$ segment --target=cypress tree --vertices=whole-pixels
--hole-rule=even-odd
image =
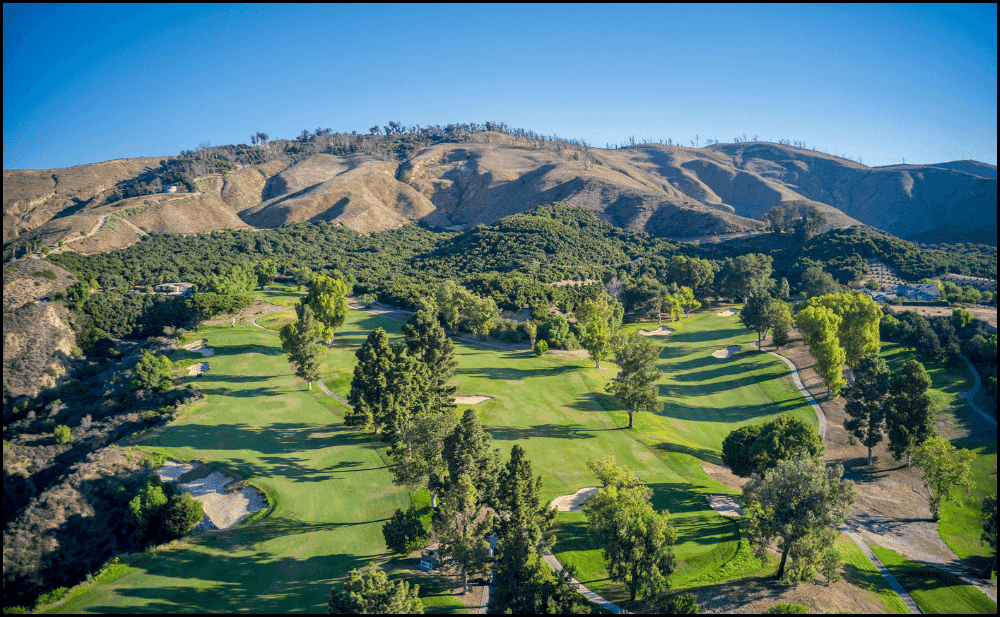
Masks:
[[[385,329],[377,328],[368,335],[365,342],[356,354],[359,361],[354,370],[349,400],[354,409],[345,416],[345,425],[353,427],[357,427],[363,430],[373,430],[378,436],[386,424],[387,408],[392,406],[393,402],[388,386],[388,377],[395,364],[395,354],[389,344]]]
[[[447,465],[448,475],[453,481],[463,474],[468,475],[479,491],[481,503],[492,504],[496,491],[498,474],[501,466],[501,455],[499,449],[491,449],[493,439],[483,428],[476,412],[470,408],[465,411],[461,420],[452,433],[444,439],[443,457]]]
[[[454,347],[437,318],[437,310],[432,300],[426,299],[421,307],[402,328],[409,354],[426,364],[429,370],[429,389],[432,407],[440,411],[447,408],[455,408],[452,399],[458,387],[447,383],[454,375],[457,364]]]

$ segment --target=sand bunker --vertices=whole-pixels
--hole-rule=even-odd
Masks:
[[[738,311],[734,309],[727,309],[727,310],[717,313],[717,316],[723,317],[727,317],[735,315],[739,312]]]
[[[740,346],[735,345],[722,349],[718,350],[712,353],[713,358],[728,359],[740,350]]]
[[[454,404],[463,404],[472,405],[480,403],[491,399],[491,397],[477,395],[475,396],[458,396],[454,397]]]
[[[739,502],[735,497],[728,495],[707,495],[706,498],[710,506],[721,515],[729,517],[738,517],[743,516],[743,511]]]
[[[663,336],[668,335],[676,331],[675,330],[662,325],[661,328],[657,330],[650,331],[640,330],[640,334],[646,336]]]
[[[267,501],[256,488],[248,488],[228,493],[223,490],[225,486],[231,483],[232,479],[217,471],[214,471],[207,476],[179,485],[181,489],[190,492],[193,497],[202,502],[206,518],[199,524],[198,529],[210,528],[225,529],[230,527],[250,513],[267,508]],[[172,461],[168,461],[158,472],[163,481],[175,481],[185,473],[198,469],[201,466],[195,464],[181,465]]]
[[[200,353],[203,357],[214,356],[214,349],[204,346],[207,342],[206,338],[184,346],[183,349],[188,351]]]
[[[190,376],[197,377],[209,371],[209,362],[202,362],[191,365],[188,369],[188,375]]]
[[[574,495],[566,495],[555,498],[550,505],[560,511],[578,511],[582,509],[582,503],[588,498],[595,494],[599,491],[599,487],[589,487],[578,490]]]

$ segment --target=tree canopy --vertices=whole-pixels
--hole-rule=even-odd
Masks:
[[[660,406],[653,383],[661,375],[656,365],[660,350],[650,340],[634,331],[630,336],[625,339],[616,351],[615,359],[620,368],[616,377],[607,385],[607,391],[623,403],[629,416],[629,429],[633,428],[635,414],[640,411],[657,411]]]
[[[363,569],[354,569],[347,573],[341,590],[336,587],[331,588],[328,609],[329,614],[423,614],[423,605],[418,596],[419,586],[415,585],[411,588],[407,581],[390,581],[385,572],[373,564]]]
[[[722,460],[736,476],[749,477],[753,474],[762,475],[777,466],[780,461],[801,457],[819,458],[825,450],[823,442],[813,427],[803,420],[790,415],[782,415],[768,423],[747,425],[734,430],[724,440],[722,446]]]

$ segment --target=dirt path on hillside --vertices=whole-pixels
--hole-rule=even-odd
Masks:
[[[829,393],[815,369],[815,362],[796,329],[789,332],[791,340],[789,346],[777,351],[769,338],[764,340],[764,351],[776,351],[789,360],[798,368],[800,380],[821,408],[827,420],[825,461],[844,465],[844,477],[855,482],[858,498],[854,511],[846,522],[847,527],[867,542],[888,548],[911,560],[925,563],[954,574],[996,601],[996,582],[982,579],[976,569],[960,559],[942,540],[931,517],[920,470],[895,462],[888,452],[885,440],[873,449],[873,466],[867,466],[867,449],[859,444],[851,445],[849,435],[843,424],[846,417],[843,398],[829,399]],[[968,439],[975,441],[995,441],[996,429],[981,421],[967,421],[962,428]],[[954,437],[956,428],[941,419],[938,428],[946,437]]]

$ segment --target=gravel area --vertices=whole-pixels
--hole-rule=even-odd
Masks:
[[[732,309],[727,309],[727,310],[720,312],[717,313],[717,316],[723,317],[727,317],[735,315],[738,313],[738,310]]]

